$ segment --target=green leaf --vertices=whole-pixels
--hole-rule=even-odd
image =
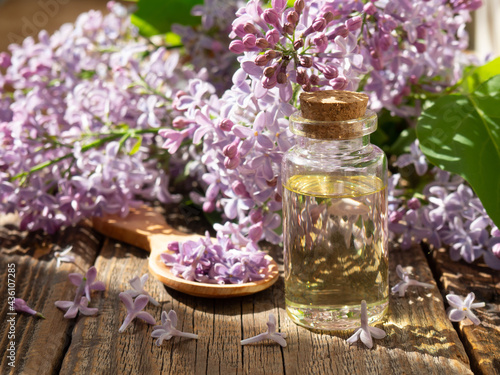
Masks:
[[[499,57],[481,66],[471,70],[466,75],[463,81],[463,87],[467,93],[471,93],[475,91],[481,84],[500,73],[500,57]]]
[[[141,146],[142,142],[142,136],[138,136],[134,138],[138,139],[137,140],[137,141],[131,150],[130,149],[129,155],[133,155],[137,153],[139,150]]]
[[[481,200],[489,216],[496,224],[500,226],[500,75],[496,75],[482,84],[472,93],[467,96],[458,94],[448,95],[440,98],[430,107],[422,113],[417,125],[417,133],[421,149],[430,161],[441,168],[460,175],[467,180]]]
[[[204,0],[139,0],[137,3],[138,10],[131,16],[132,23],[138,27],[141,34],[145,36],[152,36],[169,32],[173,23],[185,25],[196,25],[201,23],[201,17],[191,16],[191,10],[194,5],[202,4]]]

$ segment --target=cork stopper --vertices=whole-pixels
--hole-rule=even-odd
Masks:
[[[323,121],[342,121],[354,119],[362,117],[366,111],[368,101],[368,97],[366,94],[348,91],[329,90],[312,92],[301,93],[300,97],[302,116],[310,120]]]
[[[318,139],[350,139],[359,137],[372,132],[376,129],[376,115],[371,111],[367,111],[368,95],[361,93],[348,91],[328,90],[304,93],[301,93],[300,97],[301,107],[301,114],[296,114],[291,116],[291,130],[296,134]]]

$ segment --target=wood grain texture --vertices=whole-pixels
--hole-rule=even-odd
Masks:
[[[454,293],[464,297],[470,292],[474,292],[476,297],[474,302],[486,302],[486,307],[474,310],[475,313],[481,321],[480,325],[476,326],[467,319],[455,325],[456,326],[471,362],[471,366],[475,374],[494,375],[500,374],[500,272],[491,269],[479,262],[468,264],[463,261],[457,262],[451,262],[447,250],[441,249],[432,252],[430,259],[433,269],[442,289],[443,295]]]
[[[2,301],[7,301],[7,264],[14,263],[16,270],[16,297],[24,299],[31,307],[45,315],[47,319],[39,319],[23,313],[17,314],[15,329],[16,357],[15,368],[8,367],[6,355],[1,358],[2,373],[29,374],[46,374],[57,373],[71,337],[71,330],[76,321],[63,318],[64,312],[55,307],[54,302],[58,300],[73,300],[75,288],[67,278],[68,273],[75,272],[83,273],[93,264],[100,246],[100,239],[87,226],[64,230],[53,237],[44,236],[38,233],[28,236],[7,228],[0,228],[0,277],[1,281],[0,294]],[[59,249],[68,245],[73,245],[72,253],[76,258],[76,264],[63,263],[60,268],[56,270],[56,262],[52,255],[55,244]],[[0,348],[6,348],[8,343],[6,318],[7,320],[8,304],[2,303],[0,310],[0,318],[2,322],[0,330]]]
[[[158,308],[150,304],[145,308],[160,322],[161,310],[168,311],[173,308],[178,314],[178,329],[199,334],[199,340],[173,338],[157,348],[151,335],[152,327],[141,321],[133,321],[123,334],[118,332],[127,312],[117,295],[128,288],[128,279],[148,272],[148,253],[131,246],[107,238],[95,262],[99,279],[106,284],[107,289],[92,299],[91,306],[100,308],[96,317],[82,317],[69,321],[62,318],[63,313],[52,306],[56,299],[71,299],[75,288],[67,281],[68,263],[55,273],[55,261],[50,258],[46,251],[25,246],[20,251],[2,241],[2,250],[11,254],[0,259],[0,267],[12,257],[16,257],[19,271],[27,275],[19,285],[24,297],[35,302],[33,307],[52,317],[45,321],[39,321],[29,316],[21,316],[18,321],[18,361],[16,369],[19,373],[62,374],[247,374],[441,374],[472,374],[466,352],[453,325],[447,319],[442,296],[438,289],[409,288],[406,298],[391,296],[389,314],[384,324],[377,324],[388,333],[384,340],[375,340],[374,349],[368,350],[360,343],[350,346],[344,341],[353,332],[337,333],[317,333],[295,325],[286,315],[282,276],[271,288],[253,295],[222,300],[193,297],[165,287],[151,276],[145,287],[162,304]],[[410,266],[414,278],[424,282],[435,283],[425,255],[418,246],[409,251],[391,250],[390,262],[392,272],[397,265]],[[264,332],[270,311],[278,318],[279,330],[287,333],[287,347],[283,348],[273,342],[261,342],[241,347],[240,340]],[[65,244],[70,239],[82,243],[81,248],[88,249],[95,245],[94,257],[100,244],[91,232],[80,229],[58,241]],[[93,259],[84,257],[76,262],[86,268]],[[269,247],[270,254],[276,258],[281,252],[280,247]],[[391,286],[398,282],[395,272],[391,273]],[[32,288],[41,282],[47,287]],[[2,325],[1,337],[5,337],[5,329]],[[6,345],[5,340],[0,342],[1,348]],[[483,293],[492,293],[486,287]],[[5,293],[3,284],[0,290]]]

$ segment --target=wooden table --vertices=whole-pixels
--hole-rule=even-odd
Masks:
[[[124,333],[117,333],[127,312],[117,296],[128,288],[128,279],[147,272],[147,252],[102,236],[85,224],[62,231],[51,237],[40,234],[21,233],[11,226],[0,226],[0,293],[3,301],[7,300],[7,264],[14,263],[16,271],[16,296],[25,299],[36,310],[45,313],[46,320],[37,319],[25,314],[16,315],[15,332],[16,361],[14,369],[10,369],[6,353],[1,360],[1,373],[32,374],[347,374],[500,374],[500,274],[480,264],[451,263],[445,250],[429,253],[416,246],[409,250],[391,249],[390,258],[391,271],[399,264],[412,267],[414,278],[438,285],[435,289],[410,288],[406,298],[391,296],[389,314],[383,326],[388,335],[384,340],[375,340],[374,349],[367,349],[361,344],[349,346],[345,340],[351,333],[335,334],[316,333],[296,325],[286,316],[283,277],[269,289],[251,296],[222,300],[196,298],[166,288],[152,277],[145,286],[161,304],[160,308],[149,304],[145,309],[159,321],[162,310],[174,309],[179,317],[178,329],[199,334],[199,340],[174,338],[157,348],[151,335],[152,327],[140,321],[133,322]],[[106,284],[106,291],[95,293],[90,306],[99,308],[99,315],[67,320],[53,302],[59,300],[73,300],[75,287],[68,281],[67,274],[73,272],[84,273],[92,264],[98,269],[98,279]],[[486,301],[486,308],[475,310],[483,323],[476,327],[468,321],[453,325],[446,317],[444,296],[451,291],[464,296],[470,291],[475,291],[477,301]],[[272,342],[262,342],[242,347],[239,340],[264,332],[269,312],[276,314],[281,332],[287,332],[287,347],[283,348]],[[64,263],[58,270],[52,252],[72,244],[77,264]],[[9,346],[8,304],[4,303],[1,307],[0,349]],[[269,251],[282,267],[280,249],[270,247]],[[391,286],[398,282],[397,277],[393,271],[390,277]]]

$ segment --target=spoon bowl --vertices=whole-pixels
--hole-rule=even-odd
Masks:
[[[170,268],[161,260],[161,254],[168,251],[167,246],[169,242],[178,241],[199,240],[202,236],[195,234],[186,234],[174,229],[167,224],[163,216],[152,208],[144,206],[137,209],[133,209],[126,218],[115,215],[110,215],[100,218],[96,217],[92,220],[94,229],[107,236],[135,246],[150,252],[148,263],[150,273],[168,287],[193,296],[211,298],[225,298],[243,296],[253,294],[268,288],[276,282],[279,276],[278,266],[269,254],[265,256],[270,262],[268,268],[264,271],[266,276],[262,280],[238,284],[213,284],[190,281],[173,275]]]

